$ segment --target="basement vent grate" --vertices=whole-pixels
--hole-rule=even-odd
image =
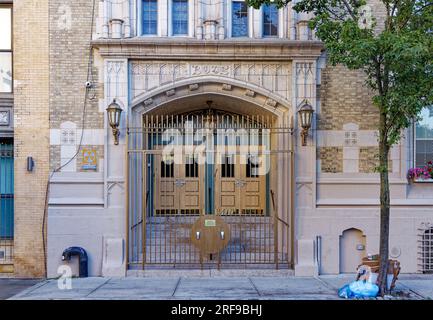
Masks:
[[[421,271],[424,273],[433,273],[433,226],[428,228],[421,231],[419,251],[420,262]]]

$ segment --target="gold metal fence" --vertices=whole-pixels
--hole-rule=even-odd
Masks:
[[[142,128],[128,128],[128,213],[127,217],[128,233],[128,264],[131,269],[168,266],[194,268],[208,266],[239,268],[260,267],[289,267],[293,261],[290,193],[294,190],[289,180],[293,176],[291,130],[286,124],[277,124],[273,117],[235,115],[216,111],[206,110],[187,115],[159,116],[144,116]],[[206,255],[205,259],[200,259],[200,251],[192,244],[191,233],[193,224],[203,215],[219,215],[230,228],[230,240],[227,246],[219,253]]]

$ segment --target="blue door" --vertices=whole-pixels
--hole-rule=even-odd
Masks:
[[[14,186],[14,168],[13,147],[13,143],[4,143],[0,142],[0,239],[4,240],[13,238],[14,224],[14,219],[13,215],[14,209],[14,198],[13,194]]]

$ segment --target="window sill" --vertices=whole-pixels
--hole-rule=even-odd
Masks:
[[[411,182],[416,183],[433,183],[433,179],[431,178],[429,179],[415,179]]]

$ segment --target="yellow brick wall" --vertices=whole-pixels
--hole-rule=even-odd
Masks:
[[[15,174],[15,223],[14,264],[16,277],[41,277],[45,275],[43,248],[42,228],[47,180],[49,172],[49,72],[48,13],[48,0],[14,0],[14,114]],[[32,156],[36,164],[33,172],[26,172],[26,160],[28,156]]]

